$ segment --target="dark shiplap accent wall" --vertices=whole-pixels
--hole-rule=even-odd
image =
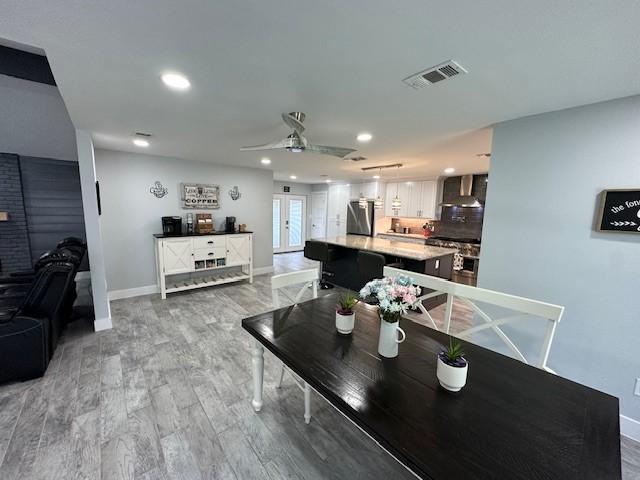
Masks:
[[[45,56],[0,45],[0,74],[6,75],[22,79],[46,84],[55,86],[56,83],[51,70],[47,59]]]
[[[20,157],[22,176],[23,193],[31,250],[31,256],[35,260],[43,253],[53,248],[63,237],[74,236],[85,239],[85,232],[78,164],[76,162],[42,158],[28,157]]]
[[[440,223],[439,221],[435,232],[439,235],[470,238],[481,238],[484,213],[484,208],[443,207]],[[443,201],[448,202],[459,196],[460,190],[460,183],[461,177],[449,177],[444,181],[443,188]],[[484,202],[486,198],[487,182],[488,174],[474,175],[473,187],[472,191],[474,195]],[[464,218],[465,222],[456,221],[456,217],[460,217]]]
[[[22,194],[19,160],[17,155],[0,153],[0,211],[6,211],[9,215],[9,221],[0,223],[0,266],[2,274],[31,269],[31,261],[27,226]]]

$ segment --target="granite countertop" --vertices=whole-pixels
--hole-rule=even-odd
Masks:
[[[174,234],[162,234],[164,233],[156,234],[152,234],[156,238],[175,238],[184,237],[205,236],[225,235],[236,234],[247,234],[254,233],[251,231],[245,231],[241,232],[237,231],[232,233],[230,232],[219,231],[215,231],[211,233],[188,233],[184,232],[178,235]]]
[[[393,232],[381,232],[376,235],[380,236],[385,235],[397,237],[402,238],[402,237],[409,238],[419,239],[424,240],[428,238],[421,234],[408,234]]]
[[[409,243],[378,238],[356,235],[347,235],[320,239],[315,239],[330,244],[358,250],[365,250],[398,257],[421,261],[453,254],[458,251],[453,249]]]

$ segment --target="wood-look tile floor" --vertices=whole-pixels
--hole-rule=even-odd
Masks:
[[[113,330],[93,334],[91,325],[75,322],[67,330],[43,379],[0,386],[0,480],[28,479],[238,479],[401,479],[414,477],[323,400],[313,396],[311,425],[304,425],[302,394],[289,378],[281,389],[274,388],[279,364],[273,357],[265,353],[265,407],[257,416],[251,408],[250,337],[241,329],[240,318],[271,309],[269,276],[259,276],[252,285],[243,283],[170,295],[165,302],[155,295],[112,301]],[[640,479],[640,445],[623,438],[623,479]],[[316,266],[299,253],[275,255],[274,266],[276,273]]]

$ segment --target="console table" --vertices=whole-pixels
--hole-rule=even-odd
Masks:
[[[225,233],[169,235],[159,234],[154,235],[156,257],[157,279],[159,288],[162,298],[166,300],[166,294],[174,292],[223,284],[248,279],[252,284],[253,278],[252,232],[242,232],[230,234]]]

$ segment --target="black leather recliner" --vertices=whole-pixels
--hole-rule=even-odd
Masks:
[[[32,284],[36,277],[37,273],[48,265],[58,263],[69,263],[73,265],[74,269],[74,278],[82,258],[77,253],[65,247],[43,254],[34,266],[35,273],[29,277],[25,274],[14,277],[6,277],[0,280],[0,308],[6,310],[11,308],[15,311],[19,308],[30,289]],[[64,309],[66,313],[70,314],[77,296],[74,281],[73,288],[68,291],[66,295]]]
[[[0,382],[15,380],[26,380],[40,376],[45,372],[50,359],[57,345],[59,337],[65,325],[64,316],[64,303],[69,290],[72,286],[75,273],[74,265],[67,262],[51,263],[40,270],[18,310],[13,312],[0,311]]]

